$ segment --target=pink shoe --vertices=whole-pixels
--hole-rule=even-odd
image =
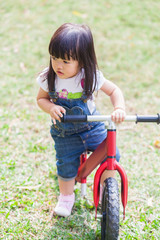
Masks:
[[[65,217],[69,217],[67,216],[71,215],[72,208],[74,204],[75,200],[75,195],[74,193],[71,195],[66,195],[60,194],[57,205],[56,206],[54,210],[54,214],[55,213],[60,216]]]

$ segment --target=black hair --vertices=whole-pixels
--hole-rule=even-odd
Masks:
[[[62,25],[61,25],[53,35],[50,41],[49,48],[49,54],[58,58],[66,59],[70,60],[70,58],[71,58],[78,61],[80,68],[84,69],[85,78],[84,85],[84,90],[87,97],[88,98],[91,96],[95,89],[96,83],[97,83],[96,70],[98,66],[97,65],[97,61],[94,47],[93,38],[92,34],[89,27],[86,25],[74,24],[70,23],[66,23]],[[52,67],[51,61],[51,57],[49,67],[47,79],[48,79],[48,83],[49,91],[53,91],[55,82],[55,77],[56,75]]]

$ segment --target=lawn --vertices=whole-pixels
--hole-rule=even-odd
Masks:
[[[112,0],[82,0],[78,1],[72,0],[37,0],[33,1],[17,0],[13,1],[8,0],[1,2],[0,13],[1,24],[0,33],[0,115],[0,228],[0,240],[21,239],[30,240],[50,239],[79,240],[100,239],[100,220],[95,220],[95,210],[93,204],[92,193],[93,173],[88,180],[88,196],[86,200],[80,198],[80,186],[76,184],[76,202],[71,216],[67,219],[59,218],[51,218],[51,213],[56,203],[59,192],[56,173],[54,144],[49,134],[50,122],[50,117],[38,108],[36,102],[36,96],[38,89],[36,78],[38,74],[49,63],[48,44],[51,36],[58,26],[65,22],[85,23],[89,25],[93,33],[99,66],[106,77],[114,82],[122,89],[126,102],[126,114],[157,114],[160,110],[160,70],[159,66],[160,52],[160,4],[159,0],[132,1]],[[123,220],[121,206],[120,231],[120,239],[153,240],[160,240],[160,160],[160,126],[156,124],[145,124],[123,123],[118,128],[118,144],[121,154],[121,163],[127,172],[129,183],[129,194],[125,220]],[[108,97],[99,92],[96,100],[98,109],[104,114],[109,114],[113,111]]]

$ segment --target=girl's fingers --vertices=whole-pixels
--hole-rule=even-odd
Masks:
[[[63,113],[64,115],[66,111],[65,110],[63,107],[58,107],[55,112],[59,117],[63,117]],[[57,118],[57,120],[58,120],[58,119]]]
[[[64,115],[66,112],[66,110],[62,107],[61,106],[60,110]]]
[[[63,114],[62,113],[59,109],[55,112],[54,113],[55,124],[56,124],[56,120],[59,120],[57,121],[61,122],[61,117],[63,117]],[[64,111],[63,111],[64,113],[66,112]]]
[[[64,113],[65,115],[66,111],[63,107],[56,105],[58,106],[54,106],[51,110],[51,113],[50,114],[54,124],[56,124],[56,120],[59,120],[57,121],[61,122],[61,116],[62,118]]]
[[[125,112],[123,111],[116,110],[118,111],[114,111],[112,114],[112,121],[116,122],[117,123],[122,123],[120,122],[124,121],[125,117]]]
[[[56,120],[52,118],[54,126],[55,124],[56,126]]]
[[[60,117],[62,117],[63,116],[61,112],[60,113],[59,111],[55,113],[55,116],[56,120],[60,121]]]

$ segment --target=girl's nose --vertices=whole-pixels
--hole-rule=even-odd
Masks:
[[[57,61],[57,67],[58,69],[62,69],[63,65],[63,63],[59,61],[58,63]]]

